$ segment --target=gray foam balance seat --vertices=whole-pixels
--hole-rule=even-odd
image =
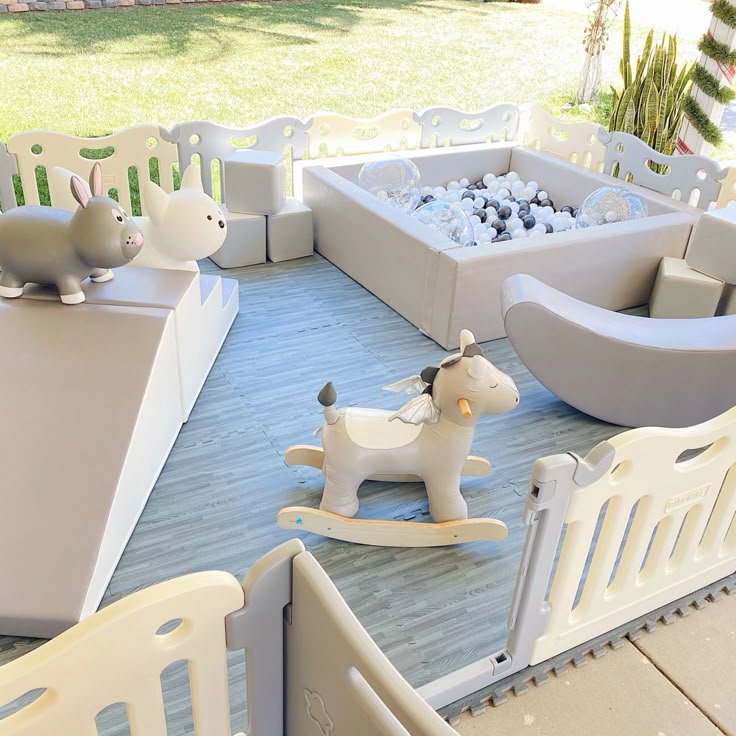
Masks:
[[[3,511],[5,522],[0,542],[0,634],[51,637],[96,609],[125,545],[180,428],[181,423],[174,313],[168,309],[86,304],[66,307],[57,300],[22,299],[0,301],[0,340],[6,347],[0,367],[0,384],[14,389],[3,393],[3,421],[0,427],[0,465],[3,475]]]
[[[564,401],[583,412],[608,422],[630,427],[645,426],[686,427],[712,418],[736,405],[736,315],[698,319],[652,319],[613,312],[587,304],[564,294],[527,275],[516,275],[506,280],[502,292],[502,309],[506,331],[520,359],[540,382]]]

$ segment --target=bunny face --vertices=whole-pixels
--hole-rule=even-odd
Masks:
[[[143,236],[138,226],[123,210],[118,203],[108,197],[99,196],[90,198],[77,211],[72,218],[70,225],[73,241],[78,255],[84,263],[97,268],[112,268],[128,264],[140,251],[143,244]]]

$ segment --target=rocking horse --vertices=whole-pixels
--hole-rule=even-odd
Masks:
[[[503,539],[507,533],[505,523],[489,518],[468,519],[468,508],[460,490],[461,475],[484,476],[490,472],[490,464],[486,459],[468,455],[473,439],[476,420],[480,415],[505,413],[519,405],[519,395],[515,382],[486,359],[471,333],[464,329],[461,333],[461,352],[444,359],[439,366],[426,368],[419,374],[384,387],[388,390],[419,394],[395,412],[368,408],[335,409],[336,391],[331,383],[326,384],[317,396],[326,422],[320,429],[323,448],[295,444],[287,449],[285,458],[288,465],[304,465],[322,469],[325,485],[319,510],[303,507],[288,507],[278,513],[278,526],[288,529],[305,530],[340,540],[371,545],[410,547],[437,546],[471,541]],[[365,479],[398,482],[424,480],[433,523],[400,521],[353,519],[359,508],[358,488]]]

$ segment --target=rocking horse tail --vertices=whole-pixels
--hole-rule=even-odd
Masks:
[[[320,391],[317,398],[319,402],[323,407],[323,414],[327,423],[330,424],[334,424],[339,418],[339,413],[334,407],[337,397],[334,385],[330,382],[327,382]]]

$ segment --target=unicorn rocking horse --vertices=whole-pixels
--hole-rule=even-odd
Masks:
[[[461,352],[444,359],[439,366],[425,368],[421,373],[385,387],[389,390],[418,394],[396,412],[367,408],[335,409],[336,391],[331,383],[326,384],[318,395],[325,419],[321,434],[323,448],[300,445],[288,447],[285,461],[290,465],[306,465],[321,469],[326,481],[319,510],[302,507],[284,508],[278,515],[278,523],[282,528],[306,530],[325,536],[351,542],[383,546],[419,547],[444,545],[470,541],[503,539],[508,531],[502,521],[486,518],[468,519],[468,508],[460,490],[461,475],[484,476],[490,472],[490,464],[486,459],[468,455],[473,439],[476,420],[480,415],[505,413],[519,405],[519,395],[515,382],[486,359],[471,333],[465,329],[461,333]],[[358,489],[364,480],[405,481],[424,480],[433,523],[353,519],[359,508]]]

